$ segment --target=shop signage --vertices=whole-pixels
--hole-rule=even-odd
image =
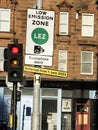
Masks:
[[[70,99],[62,99],[62,112],[71,112],[72,111],[71,107],[72,109],[71,103],[72,105],[72,100]]]
[[[50,69],[42,68],[30,66],[24,66],[24,71],[36,73],[49,75],[54,76],[66,78],[67,76],[67,72],[63,71],[54,70]]]

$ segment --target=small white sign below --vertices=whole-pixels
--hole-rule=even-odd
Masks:
[[[29,65],[33,65],[46,66],[52,66],[52,57],[47,56],[33,55],[25,55],[25,64]]]

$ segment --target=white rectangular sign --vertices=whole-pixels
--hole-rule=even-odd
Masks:
[[[71,107],[72,109],[71,103],[72,105],[72,100],[70,99],[62,99],[62,112],[71,112],[72,111]]]
[[[28,9],[27,14],[27,24],[26,41],[26,49],[25,64],[39,65],[52,66],[53,47],[54,33],[54,15],[55,15],[54,11],[50,11],[34,9]],[[46,56],[46,59],[49,59],[47,60],[40,60],[39,62],[39,59],[45,59]],[[31,56],[32,55],[33,58],[30,58]]]
[[[52,66],[52,57],[46,56],[30,55],[26,55],[25,58],[25,64],[32,65],[46,66]]]
[[[37,9],[28,9],[27,14],[27,25],[26,42],[26,54],[38,54],[46,56],[52,56],[53,54],[53,48],[54,26],[54,11],[39,10]]]

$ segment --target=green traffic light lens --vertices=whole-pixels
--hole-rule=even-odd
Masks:
[[[18,78],[19,76],[19,74],[15,71],[13,71],[10,76],[14,78]]]

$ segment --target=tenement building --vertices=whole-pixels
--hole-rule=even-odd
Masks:
[[[14,44],[15,41],[23,45],[23,73],[24,77],[22,85],[19,81],[18,85],[20,88],[21,95],[19,100],[17,102],[17,113],[18,121],[17,130],[31,130],[31,120],[34,103],[33,101],[34,93],[34,84],[35,80],[40,80],[40,102],[39,107],[41,115],[40,118],[40,130],[98,130],[98,125],[97,121],[98,113],[97,106],[98,108],[98,94],[97,90],[98,76],[98,0],[0,0],[0,120],[8,121],[8,127],[10,127],[9,119],[11,108],[11,93],[13,89],[13,83],[8,81],[8,73],[3,68],[4,55],[3,53],[8,44]],[[40,79],[36,79],[35,76],[37,73]]]

